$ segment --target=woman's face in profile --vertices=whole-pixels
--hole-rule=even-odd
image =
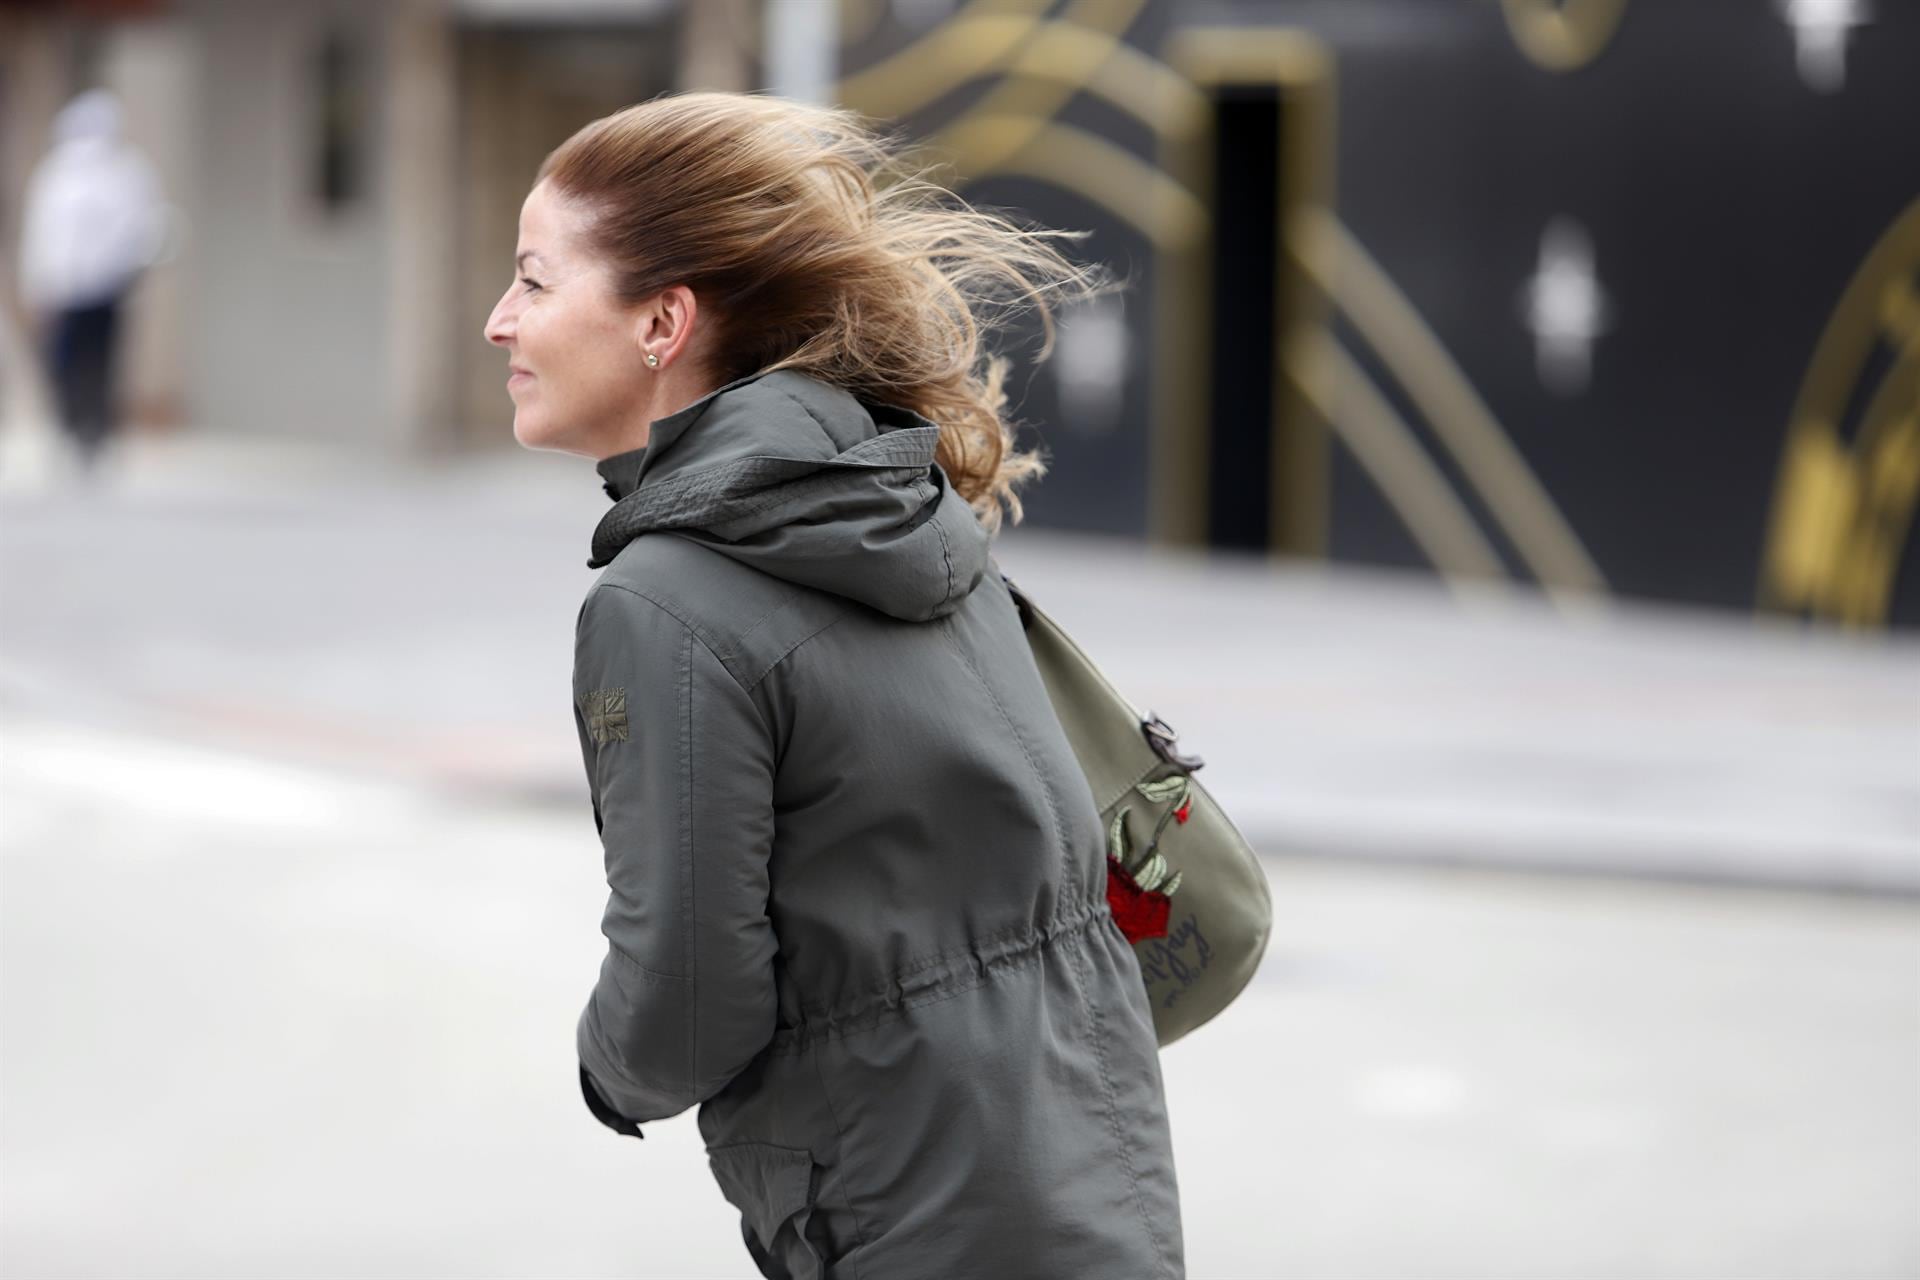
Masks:
[[[514,281],[492,311],[484,331],[488,341],[508,351],[510,377],[506,388],[516,407],[514,435],[523,447],[601,457],[616,453],[649,399],[637,309],[623,308],[612,294],[604,271],[585,246],[586,219],[580,208],[540,182],[522,204]]]

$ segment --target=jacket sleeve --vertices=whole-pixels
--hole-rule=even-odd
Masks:
[[[601,926],[609,947],[576,1031],[582,1090],[590,1110],[611,1128],[638,1136],[637,1123],[673,1116],[717,1092],[769,1042],[775,1028],[774,935],[768,913],[768,864],[774,830],[772,737],[753,700],[693,629],[653,600],[618,585],[602,583],[590,591],[578,617],[573,701],[610,891]]]

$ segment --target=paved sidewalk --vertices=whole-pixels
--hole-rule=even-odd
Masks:
[[[1521,588],[1455,592],[1422,575],[1150,550],[1130,542],[1017,528],[1002,535],[995,556],[1142,707],[1159,711],[1207,763],[1198,775],[1264,853],[1499,865],[1852,889],[1920,892],[1920,637],[1860,635],[1715,611],[1602,600],[1569,611]],[[485,458],[403,464],[316,447],[191,435],[131,440],[97,492],[57,482],[0,483],[0,573],[7,609],[0,635],[0,706],[120,724],[448,788],[586,803],[567,702],[573,616],[588,583],[587,538],[607,502],[587,460],[508,449]]]
[[[591,820],[479,793],[448,796],[14,713],[0,735],[0,917],[6,1146],[0,1169],[0,1274],[25,1277],[739,1277],[752,1274],[691,1113],[649,1126],[644,1143],[610,1135],[580,1105],[573,1026],[605,954],[603,861]],[[1920,1020],[1920,904],[1912,900],[1272,857],[1274,935],[1252,984],[1219,1018],[1162,1052],[1190,1277],[1201,1280],[1906,1280],[1920,1273]]]

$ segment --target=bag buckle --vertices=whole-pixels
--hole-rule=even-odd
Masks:
[[[1195,771],[1204,765],[1203,757],[1179,751],[1176,746],[1177,732],[1155,712],[1149,709],[1147,718],[1141,721],[1141,727],[1149,744],[1162,759],[1185,772]]]

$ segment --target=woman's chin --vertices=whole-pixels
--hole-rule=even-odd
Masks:
[[[550,450],[557,447],[539,414],[522,409],[516,412],[514,423],[514,437],[522,447],[533,450]]]
[[[599,456],[580,444],[578,433],[569,431],[554,422],[551,416],[531,406],[517,408],[514,420],[514,437],[520,446],[528,450],[554,452],[590,457]]]

